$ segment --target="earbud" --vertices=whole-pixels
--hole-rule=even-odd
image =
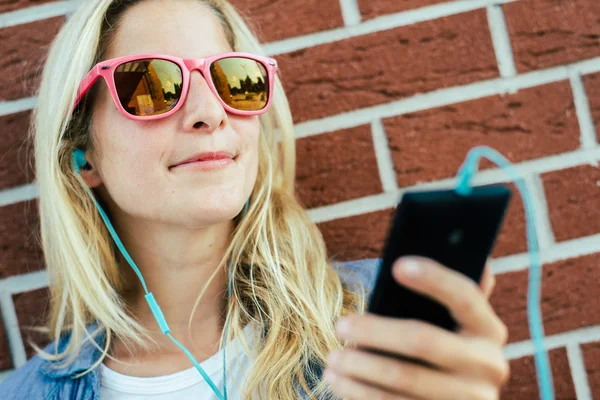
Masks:
[[[79,149],[75,149],[73,153],[73,162],[75,171],[79,174],[82,167],[84,167],[87,163],[86,159],[85,158],[85,153],[83,150]]]

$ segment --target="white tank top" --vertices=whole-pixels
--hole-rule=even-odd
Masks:
[[[161,400],[214,400],[218,398],[199,372],[193,367],[168,375],[152,377],[135,377],[122,374],[111,369],[102,363],[100,369],[100,400],[140,400],[144,399]],[[251,356],[246,353],[236,337],[227,347],[227,398],[232,399],[241,399],[241,387],[244,381],[245,373],[252,364]],[[223,350],[220,351],[199,364],[222,393],[223,390]],[[253,324],[248,324],[242,332],[251,347],[254,339]]]

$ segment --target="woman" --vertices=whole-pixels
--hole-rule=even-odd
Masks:
[[[53,43],[44,71],[32,130],[35,143],[42,237],[52,296],[48,332],[54,341],[0,385],[2,399],[193,399],[231,398],[296,399],[301,397],[363,399],[497,399],[508,368],[501,354],[507,331],[486,301],[494,281],[487,273],[481,288],[446,268],[424,259],[399,260],[394,270],[396,280],[447,305],[463,328],[454,334],[420,322],[395,320],[362,314],[378,263],[372,260],[342,265],[329,262],[321,234],[294,197],[294,135],[290,111],[277,74],[276,60],[262,56],[257,40],[231,5],[221,0],[89,0],[71,16]],[[365,347],[424,360],[430,367],[409,363],[396,357],[364,352]]]

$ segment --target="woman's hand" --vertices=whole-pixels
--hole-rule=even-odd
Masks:
[[[507,329],[487,301],[494,285],[494,278],[487,267],[479,287],[470,279],[431,260],[422,258],[407,258],[398,260],[393,268],[393,276],[400,283],[416,291],[427,295],[445,305],[450,311],[461,327],[460,332],[450,332],[424,322],[382,317],[370,314],[351,316],[339,321],[337,327],[339,337],[353,346],[331,353],[325,375],[334,391],[345,399],[447,400],[498,400],[501,387],[508,377],[508,365],[503,356],[502,350],[507,338]],[[429,367],[365,351],[364,347],[424,361]]]

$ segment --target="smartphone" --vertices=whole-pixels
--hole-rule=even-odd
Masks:
[[[382,316],[421,320],[451,331],[456,331],[459,327],[447,309],[439,303],[426,296],[419,294],[397,283],[391,273],[393,263],[402,256],[415,255],[430,258],[447,267],[463,274],[476,282],[480,281],[487,260],[492,250],[506,213],[512,194],[511,189],[504,185],[476,186],[469,195],[459,195],[453,190],[423,191],[408,192],[404,194],[396,210],[382,256],[381,267],[373,290],[370,295],[368,311]]]

